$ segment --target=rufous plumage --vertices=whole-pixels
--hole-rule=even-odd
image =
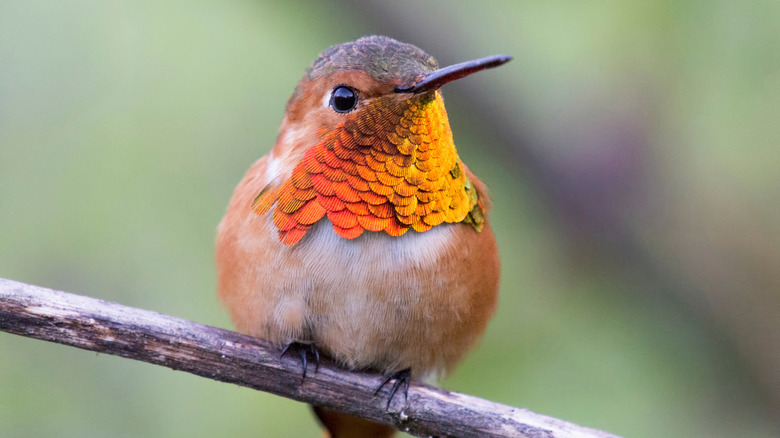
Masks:
[[[439,69],[435,60],[418,48],[386,37],[372,36],[327,48],[306,72],[289,101],[274,148],[251,167],[237,187],[218,230],[216,255],[219,295],[238,331],[286,346],[292,343],[309,344],[347,369],[370,369],[389,375],[407,369],[414,380],[448,374],[482,335],[496,307],[499,276],[499,260],[495,239],[486,214],[490,203],[485,187],[458,157],[439,87],[448,81],[509,61],[509,57],[492,57]],[[390,428],[320,408],[318,414],[332,436],[390,436]]]

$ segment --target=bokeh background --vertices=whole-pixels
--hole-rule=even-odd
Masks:
[[[222,327],[232,327],[215,296],[214,233],[234,186],[252,162],[271,149],[286,101],[307,65],[327,46],[376,32],[414,43],[447,64],[498,53],[514,55],[512,63],[447,86],[443,89],[461,158],[490,186],[494,202],[492,217],[503,261],[500,308],[482,343],[442,386],[631,437],[780,437],[780,2],[723,0],[431,2],[324,1],[62,1],[0,0],[0,276],[122,303]],[[102,437],[319,436],[305,404],[141,363],[0,333],[0,437]]]

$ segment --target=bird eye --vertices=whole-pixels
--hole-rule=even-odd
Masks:
[[[354,109],[358,101],[358,97],[354,89],[344,85],[339,85],[331,92],[330,105],[336,112],[345,113]]]

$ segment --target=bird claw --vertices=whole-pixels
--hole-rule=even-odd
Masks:
[[[311,343],[304,343],[296,341],[293,341],[285,347],[280,356],[280,360],[289,352],[293,350],[297,350],[302,366],[302,379],[306,378],[308,362],[308,355],[312,353],[315,365],[314,373],[317,373],[320,360],[320,354],[315,344]]]
[[[391,403],[397,391],[402,384],[404,388],[403,393],[406,403],[408,400],[408,391],[411,380],[411,368],[407,368],[402,370],[391,373],[387,375],[376,390],[374,396],[378,395],[382,388],[392,380],[396,380],[392,385],[386,407],[388,411]]]

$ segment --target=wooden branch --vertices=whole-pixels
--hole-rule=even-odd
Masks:
[[[471,396],[416,383],[410,385],[407,403],[403,397],[395,396],[389,410],[385,410],[388,388],[375,397],[374,392],[382,380],[380,375],[347,371],[326,360],[321,363],[317,372],[310,368],[307,377],[303,380],[299,361],[291,356],[280,359],[280,351],[267,342],[253,337],[149,311],[0,278],[0,330],[16,334],[156,364],[208,378],[269,392],[303,402],[324,406],[398,428],[414,435],[425,436],[551,438],[555,437],[604,438],[616,436],[522,409],[496,403]]]

